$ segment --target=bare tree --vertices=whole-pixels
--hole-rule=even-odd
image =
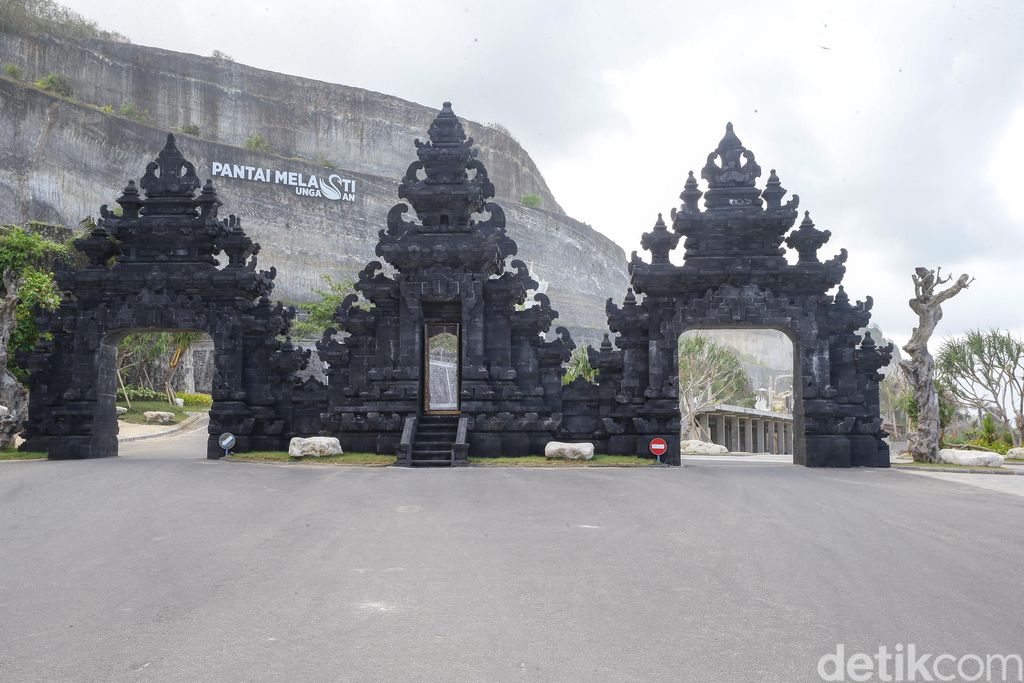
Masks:
[[[700,411],[708,407],[731,400],[749,391],[749,378],[741,362],[730,348],[714,342],[705,334],[685,335],[680,339],[678,357],[679,395],[682,439],[697,439],[710,441],[710,435],[706,434],[696,418]]]
[[[19,301],[18,293],[22,283],[21,278],[13,269],[7,269],[2,273],[3,295],[0,299],[0,405],[7,409],[6,414],[0,416],[0,449],[10,448],[13,444],[15,435],[19,432],[27,416],[27,400],[25,390],[8,369],[8,344],[17,322],[16,311]]]
[[[988,413],[1012,435],[1014,446],[1020,446],[1024,435],[1024,341],[997,330],[970,330],[963,339],[948,339],[940,350],[937,361],[937,369],[944,384],[952,395],[960,402]]]
[[[941,278],[941,268],[932,271],[919,266],[912,276],[916,296],[908,302],[911,308],[919,317],[919,325],[914,328],[910,339],[903,348],[910,357],[900,363],[913,390],[917,407],[916,430],[909,434],[909,450],[913,459],[919,462],[937,462],[941,429],[938,394],[934,385],[935,365],[927,345],[942,315],[941,304],[950,299],[968,287],[974,279],[964,273],[949,287],[936,293],[935,288],[950,281],[951,277]]]

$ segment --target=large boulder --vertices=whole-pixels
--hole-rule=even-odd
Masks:
[[[1003,457],[997,453],[978,451],[971,451],[959,449],[940,449],[939,456],[941,462],[958,465],[981,467],[1001,467],[1004,461]]]
[[[143,414],[145,421],[152,424],[170,424],[174,422],[175,416],[174,412],[162,411],[145,411]]]
[[[680,453],[694,455],[718,455],[728,453],[728,449],[722,445],[696,440],[684,440],[680,442]]]
[[[116,412],[117,416],[121,416],[126,414],[129,410],[125,407],[121,406],[116,406]]]
[[[571,443],[552,441],[546,444],[544,454],[546,458],[555,459],[588,460],[594,458],[594,445],[591,443]]]
[[[335,437],[318,437],[305,438],[299,437],[294,437],[290,440],[288,452],[289,456],[298,458],[307,457],[320,457],[344,454],[339,439]]]
[[[1006,458],[1011,459],[1024,459],[1024,448],[1018,447],[1007,450],[1009,451],[1006,454]]]

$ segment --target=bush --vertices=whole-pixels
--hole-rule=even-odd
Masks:
[[[337,166],[332,162],[328,159],[327,159],[323,153],[317,153],[317,154],[312,161],[316,164],[323,167],[333,170],[337,170]]]
[[[266,153],[271,153],[272,150],[269,144],[261,134],[257,133],[244,141],[245,148],[251,151]]]
[[[182,399],[185,407],[199,407],[208,408],[212,406],[212,397],[210,394],[196,393],[178,393],[176,397]]]
[[[220,50],[215,49],[211,53],[211,57],[215,59],[229,62],[233,62],[234,60],[232,56]]]
[[[183,125],[179,130],[181,133],[193,136],[200,136],[200,129],[198,125],[190,122],[190,123]]]
[[[148,112],[138,110],[132,102],[128,101],[122,103],[118,111],[120,116],[138,121],[144,121],[148,119]]]
[[[114,114],[114,109],[112,105],[107,104],[100,107],[100,109],[103,113],[108,114]]]
[[[166,402],[166,395],[162,392],[147,388],[131,386],[127,386],[122,389],[119,386],[117,394],[122,401],[127,393],[128,400],[137,401],[162,401]]]
[[[537,194],[532,193],[522,196],[521,203],[526,206],[532,208],[539,208],[541,204],[542,198]]]
[[[62,74],[55,73],[51,73],[36,81],[35,86],[40,89],[64,97],[71,97],[74,93],[70,82],[68,78]]]
[[[21,80],[22,76],[22,70],[15,64],[8,63],[3,66],[3,73],[5,77],[15,80]]]

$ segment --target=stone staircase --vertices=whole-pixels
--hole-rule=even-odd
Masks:
[[[412,446],[410,464],[415,467],[450,467],[453,463],[453,446],[456,440],[459,420],[459,415],[425,415],[418,418]]]

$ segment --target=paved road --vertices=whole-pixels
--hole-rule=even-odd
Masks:
[[[843,642],[848,652],[901,643],[957,654],[1021,652],[1024,498],[896,471],[826,471],[763,463],[694,463],[685,469],[495,469],[419,470],[279,466],[205,461],[202,432],[176,438],[122,445],[122,458],[80,462],[25,462],[0,464],[0,680],[174,680],[815,681],[817,660]]]

